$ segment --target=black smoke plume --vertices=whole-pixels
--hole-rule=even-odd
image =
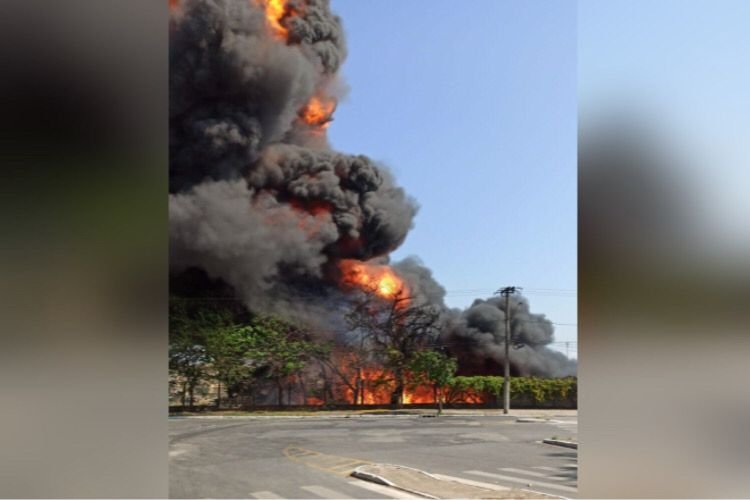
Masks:
[[[458,357],[462,363],[462,369],[467,372],[483,372],[489,370],[495,373],[500,371],[492,366],[502,366],[504,358],[506,331],[506,302],[504,297],[494,297],[487,299],[477,299],[466,311],[454,312],[444,335],[446,343],[462,354]],[[554,341],[554,325],[544,315],[531,313],[527,299],[519,295],[510,297],[509,303],[510,317],[510,356],[512,373],[523,376],[542,375],[561,377],[576,375],[577,364],[559,352],[546,347]]]
[[[173,276],[197,267],[211,279],[224,281],[252,312],[278,314],[322,326],[338,324],[343,293],[336,282],[337,263],[342,259],[388,261],[388,254],[400,246],[412,226],[418,205],[397,185],[389,171],[365,156],[333,152],[324,134],[330,115],[311,122],[304,119],[306,109],[314,99],[335,105],[345,87],[336,75],[347,54],[341,20],[330,11],[328,0],[288,0],[277,23],[284,31],[283,38],[268,23],[264,0],[183,0],[173,6],[170,25],[170,265]],[[393,265],[419,300],[426,301],[445,312],[447,342],[464,342],[472,357],[494,357],[501,327],[491,321],[504,313],[491,299],[461,312],[447,310],[443,301],[445,291],[418,260],[410,259]],[[514,360],[532,374],[556,374],[560,359],[542,346],[553,338],[550,326],[524,326],[519,332],[529,347],[514,352]]]

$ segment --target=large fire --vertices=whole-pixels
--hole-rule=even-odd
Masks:
[[[345,259],[340,262],[339,266],[342,274],[342,280],[345,285],[357,287],[366,291],[374,293],[383,298],[388,299],[399,299],[408,300],[409,295],[409,291],[408,287],[401,277],[396,274],[390,266],[384,265],[371,264],[361,261],[350,259]]]
[[[275,37],[285,41],[288,39],[289,30],[281,23],[284,18],[297,15],[296,11],[289,6],[285,0],[261,0],[261,3],[264,9],[268,25]]]
[[[385,370],[374,368],[363,368],[352,374],[348,385],[343,387],[343,393],[339,395],[343,400],[352,404],[375,405],[386,405],[391,403],[391,395],[394,388],[394,381],[391,373]],[[414,387],[405,387],[403,397],[403,404],[430,404],[435,402],[435,393],[431,387],[422,385]]]
[[[320,94],[312,97],[298,113],[301,121],[311,127],[312,131],[318,133],[324,132],[332,120],[332,116],[337,103],[334,99]],[[289,43],[289,30],[285,25],[285,19],[301,15],[300,13],[288,4],[286,0],[253,0],[260,4],[264,10],[268,27],[273,35],[278,39],[285,42]]]
[[[315,95],[310,100],[300,112],[300,116],[303,122],[314,127],[319,127],[323,129],[327,128],[332,120],[332,116],[336,106],[336,101],[328,97]]]
[[[329,402],[354,405],[391,405],[391,398],[395,385],[393,375],[386,370],[373,367],[369,368],[348,369],[343,362],[338,371],[346,376],[346,383],[336,384],[333,393],[334,400]],[[403,393],[403,403],[408,405],[413,404],[436,404],[437,395],[434,388],[429,385],[415,385],[407,384]],[[444,388],[441,398],[444,403],[483,404],[487,402],[486,395],[476,393],[469,391],[454,391]],[[323,405],[327,402],[319,397],[308,397],[305,402],[309,405]]]

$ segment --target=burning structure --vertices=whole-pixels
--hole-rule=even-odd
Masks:
[[[466,311],[450,310],[444,304],[445,290],[434,280],[431,271],[414,258],[391,264],[389,254],[404,241],[418,208],[385,167],[365,156],[334,152],[325,137],[343,88],[337,73],[347,54],[341,20],[331,12],[328,0],[170,0],[170,266],[174,285],[180,276],[197,269],[209,280],[218,280],[252,313],[273,315],[305,325],[342,346],[350,345],[351,334],[341,311],[358,291],[429,307],[439,318],[441,326],[432,339],[458,357],[461,371],[469,373],[496,372],[503,358],[505,304],[497,299],[478,300]],[[574,374],[576,364],[545,346],[553,340],[553,325],[541,315],[532,314],[524,297],[514,297],[511,304],[513,342],[525,347],[512,351],[511,364],[515,374],[557,376]]]

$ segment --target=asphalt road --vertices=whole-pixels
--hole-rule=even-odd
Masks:
[[[358,465],[371,462],[404,465],[435,473],[506,486],[526,488],[570,498],[576,498],[577,450],[540,443],[542,439],[551,437],[566,438],[577,435],[576,418],[558,418],[551,422],[522,423],[499,417],[454,417],[428,418],[416,416],[381,417],[270,419],[222,419],[218,418],[170,419],[170,497],[177,498],[396,498],[402,497],[387,488],[353,478],[348,475]]]

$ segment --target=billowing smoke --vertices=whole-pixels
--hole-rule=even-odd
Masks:
[[[389,172],[364,156],[351,156],[330,151],[324,134],[329,116],[305,121],[304,111],[313,99],[335,102],[338,85],[335,74],[346,54],[340,20],[330,12],[327,0],[287,1],[279,23],[287,32],[284,41],[269,27],[265,4],[244,0],[187,0],[173,10],[171,30],[170,77],[170,201],[171,264],[174,271],[194,265],[232,285],[253,309],[264,311],[290,310],[286,306],[299,290],[298,282],[323,281],[331,263],[341,258],[369,259],[386,254],[401,245],[411,226],[417,207],[394,182]],[[292,309],[302,317],[311,301]],[[317,314],[324,301],[320,304],[311,311]]]
[[[535,375],[566,376],[575,375],[577,364],[562,354],[547,347],[554,339],[554,326],[544,315],[531,313],[527,299],[519,295],[511,295],[508,302],[510,313],[510,351],[511,367],[518,375]],[[502,297],[493,297],[488,299],[478,299],[467,309],[453,315],[443,337],[448,345],[458,346],[454,350],[469,351],[471,356],[461,356],[465,370],[480,370],[488,360],[501,365],[504,359],[506,331],[506,299]]]
[[[411,294],[418,303],[434,304],[443,310],[443,333],[436,343],[458,356],[461,370],[466,373],[502,373],[498,368],[504,361],[506,303],[504,297],[494,297],[487,299],[476,299],[470,307],[464,310],[446,308],[444,300],[447,291],[432,277],[432,272],[416,258],[412,257],[393,264],[393,268],[409,283]],[[542,314],[530,312],[528,300],[523,295],[511,295],[509,299],[511,340],[510,358],[512,371],[519,375],[552,376],[558,377],[576,375],[577,363],[559,352],[548,347],[554,340],[554,324]]]
[[[288,142],[288,136],[294,135],[295,142],[311,144],[320,139],[320,134],[306,134],[297,129],[306,127],[296,117],[315,94],[337,92],[342,86],[336,83],[335,74],[346,56],[340,19],[330,12],[327,0],[288,0],[288,10],[298,13],[281,21],[289,30],[287,43],[281,43],[268,28],[264,6],[251,0],[186,0],[173,9],[170,37],[170,188],[172,192],[183,191],[208,179],[218,180],[242,177],[258,159],[261,151],[270,144]]]
[[[345,86],[336,75],[346,55],[341,19],[331,13],[328,0],[185,0],[171,3],[170,43],[170,265],[174,276],[194,267],[231,286],[236,294],[253,312],[281,314],[322,327],[340,323],[340,306],[344,292],[338,285],[338,263],[343,259],[388,263],[388,254],[401,245],[412,225],[418,206],[395,182],[389,171],[366,156],[341,154],[330,149],[325,132]],[[494,357],[502,341],[503,309],[494,300],[480,301],[463,313],[448,310],[443,303],[445,291],[433,278],[431,272],[414,258],[393,265],[415,297],[444,311],[447,342],[464,341],[472,356]],[[512,353],[522,372],[556,375],[564,361],[543,346],[552,340],[551,324],[524,324],[516,330],[528,347]],[[527,306],[517,305],[518,310],[531,319]]]

